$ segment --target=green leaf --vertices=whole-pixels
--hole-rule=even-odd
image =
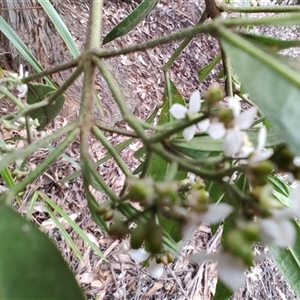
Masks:
[[[295,227],[297,232],[297,238],[294,246],[286,249],[280,248],[276,246],[268,246],[269,251],[271,256],[276,263],[279,270],[289,285],[290,285],[299,299],[300,295],[300,284],[299,286],[300,278],[300,228],[297,222],[293,221]]]
[[[195,158],[200,158],[208,152],[223,152],[223,139],[215,140],[211,139],[208,135],[204,134],[200,134],[195,137],[190,141],[188,142],[183,139],[176,139],[172,140],[171,145],[181,152],[185,153],[189,153],[188,150],[198,151],[203,153],[199,153],[199,157],[194,153],[193,155]],[[272,129],[268,131],[268,135],[265,147],[272,147],[278,145],[282,143],[282,139],[280,139],[276,133]],[[252,129],[247,131],[250,141],[255,145],[257,145],[258,139],[258,130]]]
[[[1,238],[0,249],[0,299],[7,299],[84,299],[81,291],[71,271],[53,242],[32,223],[21,216],[10,207],[0,204],[0,234]]]
[[[218,279],[216,289],[215,296],[214,294],[213,300],[226,300],[230,299],[230,298],[233,294],[233,292],[228,289],[223,283],[220,279]]]
[[[150,12],[154,9],[158,2],[158,0],[144,0],[135,10],[116,26],[106,35],[103,41],[103,45],[117,38],[126,34],[136,27]]]
[[[171,121],[171,116],[169,111],[171,106],[175,103],[179,103],[180,104],[185,105],[184,99],[177,89],[173,82],[171,80],[167,80],[167,81],[163,97],[163,105],[158,122],[158,125],[163,125]],[[169,163],[159,156],[155,154],[153,157],[151,165],[147,174],[152,177],[156,181],[163,181],[167,172]],[[181,172],[178,179],[181,177],[186,178],[186,172]]]
[[[56,10],[53,6],[50,1],[38,0],[39,3],[43,8],[53,23],[57,30],[60,35],[66,44],[68,48],[72,54],[74,58],[78,57],[80,54],[80,52],[71,34],[63,21]]]
[[[278,59],[257,47],[245,39],[225,29],[220,29],[221,44],[229,57],[236,73],[250,96],[252,101],[258,105],[270,121],[275,130],[279,136],[291,149],[296,155],[300,155],[300,142],[298,130],[300,126],[300,74],[289,67]]]
[[[61,110],[63,106],[65,99],[62,94],[55,102],[44,107],[35,110],[30,113],[30,117],[33,119],[38,119],[40,126],[36,129],[41,130],[55,118]],[[56,92],[56,89],[50,86],[37,83],[32,84],[28,84],[28,88],[27,103],[32,104],[40,102],[51,95],[52,93]]]
[[[249,40],[268,47],[272,50],[277,51],[278,51],[292,47],[295,47],[300,46],[300,40],[282,40],[272,37],[265,36],[248,33],[241,33],[241,36]]]
[[[44,201],[54,210],[62,217],[67,221],[67,222],[73,229],[94,251],[97,255],[106,261],[107,261],[105,257],[101,251],[98,248],[87,236],[81,228],[64,212],[60,207],[44,194],[40,192],[38,192],[39,197]]]
[[[160,226],[168,233],[175,242],[179,242],[182,238],[182,232],[180,224],[173,219],[169,219],[164,217],[165,216],[158,216]]]
[[[221,54],[219,53],[212,61],[203,68],[198,71],[198,78],[199,82],[203,82],[207,77],[216,65],[220,62],[221,58]]]

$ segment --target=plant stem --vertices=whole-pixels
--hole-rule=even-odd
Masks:
[[[184,40],[176,50],[168,61],[163,67],[162,69],[165,73],[168,70],[177,58],[190,42],[193,38],[194,37],[186,37]],[[201,24],[205,23],[204,22],[208,17],[207,10],[204,10],[197,25]]]
[[[0,94],[2,94],[8,97],[14,104],[20,108],[25,108],[25,105],[16,97],[8,90],[0,85]]]
[[[43,71],[36,74],[31,75],[22,79],[21,82],[24,84],[28,83],[32,81],[43,77],[46,76],[69,69],[78,65],[82,58],[81,55],[80,56],[66,63],[52,68],[48,70]]]
[[[168,36],[164,37],[141,44],[138,44],[125,48],[113,50],[106,50],[94,48],[92,52],[100,58],[107,58],[129,53],[147,49],[151,48],[177,40],[182,39],[188,37],[194,37],[200,33],[204,33],[212,31],[215,27],[214,22],[202,24],[196,26],[192,28],[181,30],[172,34]]]
[[[115,161],[118,165],[122,171],[126,176],[127,177],[131,176],[131,173],[121,158],[116,150],[109,142],[101,131],[97,126],[92,127],[92,131],[95,136],[103,145],[110,154]]]
[[[101,72],[103,76],[106,81],[109,88],[122,114],[124,120],[128,122],[132,128],[136,131],[137,135],[144,141],[148,139],[146,134],[145,134],[144,130],[139,122],[136,122],[136,119],[132,114],[127,106],[123,96],[115,79],[111,73],[101,59],[94,57],[93,60]]]
[[[1,160],[0,167],[0,172],[18,159],[21,159],[29,155],[39,148],[40,148],[50,143],[61,136],[69,133],[69,132],[74,130],[78,124],[75,122],[69,124],[57,131],[46,137],[39,140],[37,140],[31,144],[19,150],[12,153],[8,154]]]
[[[203,115],[193,120],[179,120],[173,123],[175,125],[171,125],[170,123],[170,129],[168,126],[168,129],[161,133],[159,133],[148,139],[148,144],[153,143],[160,142],[166,139],[176,133],[186,128],[203,120],[207,119],[207,115]]]
[[[78,134],[79,133],[79,129],[74,129],[73,131],[69,133],[67,137],[60,143],[58,145],[43,162],[34,169],[27,177],[17,184],[10,188],[10,190],[6,193],[9,193],[10,197],[12,198],[20,192],[26,188],[26,186],[49,167],[65,149],[75,138]]]
[[[140,175],[140,178],[144,178],[147,175],[148,171],[150,168],[153,157],[153,152],[150,150],[148,150],[146,154],[146,158],[143,164],[143,169]]]
[[[95,124],[98,128],[107,132],[115,133],[121,135],[130,137],[134,137],[138,138],[138,135],[133,131],[124,130],[119,128],[109,126],[103,123],[97,122]]]
[[[298,5],[278,6],[261,6],[241,7],[237,7],[229,5],[222,3],[216,3],[216,4],[221,11],[230,12],[251,13],[281,13],[296,12],[300,12],[300,6]]]

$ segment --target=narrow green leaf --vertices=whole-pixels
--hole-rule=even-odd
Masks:
[[[218,279],[215,295],[214,294],[213,300],[229,300],[230,298],[233,294],[233,292],[228,289],[223,283],[220,279]]]
[[[181,152],[185,153],[189,153],[189,150],[203,152],[198,154],[199,157],[194,153],[194,157],[199,158],[201,158],[201,156],[205,156],[207,152],[223,152],[223,139],[215,140],[211,139],[208,135],[204,134],[200,134],[193,138],[191,141],[187,142],[183,139],[176,139],[172,140],[171,145]],[[266,147],[272,147],[281,144],[283,140],[280,138],[278,136],[273,130],[269,130],[266,145]],[[252,129],[247,131],[250,141],[255,145],[257,145],[258,139],[258,130]]]
[[[87,198],[89,209],[93,218],[93,219],[100,228],[105,232],[107,232],[108,228],[108,227],[105,221],[102,217],[97,211],[97,208],[99,208],[99,204],[98,203],[92,194],[89,190],[85,182],[85,194]]]
[[[64,238],[69,246],[73,251],[78,258],[79,260],[83,261],[82,255],[81,254],[79,250],[70,236],[59,221],[55,215],[47,206],[48,205],[44,205],[46,210],[50,217],[52,221],[53,221],[60,232],[61,234]]]
[[[39,3],[43,8],[53,23],[57,30],[69,49],[73,56],[75,58],[80,55],[80,52],[73,38],[65,24],[53,6],[50,1],[38,0]]]
[[[41,199],[44,201],[57,212],[60,216],[64,218],[79,236],[92,248],[97,255],[106,261],[107,261],[103,254],[98,248],[87,236],[83,231],[67,214],[56,204],[49,198],[44,194],[40,192],[37,192]]]
[[[271,50],[278,51],[292,47],[296,47],[300,46],[300,40],[283,40],[272,37],[265,36],[248,33],[241,33],[241,36],[249,40],[266,46],[270,48]]]
[[[0,299],[42,299],[84,299],[81,291],[71,271],[53,242],[32,223],[25,219],[11,208],[0,203],[0,234],[1,238],[0,249]]]
[[[276,263],[278,268],[289,285],[290,285],[299,299],[300,295],[300,284],[299,286],[300,278],[300,228],[297,222],[293,221],[295,227],[297,232],[297,238],[294,246],[286,249],[275,246],[268,246],[269,251],[273,259]]]
[[[235,71],[250,96],[252,101],[257,104],[267,117],[278,134],[280,138],[286,142],[286,143],[296,155],[300,155],[300,141],[298,129],[300,126],[300,74],[295,71],[282,62],[253,44],[240,36],[222,28],[220,32],[221,43],[232,63]]]
[[[221,54],[219,53],[211,62],[204,67],[198,71],[198,78],[199,82],[203,82],[207,77],[216,65],[220,62],[221,58]]]
[[[144,0],[134,11],[123,20],[108,33],[105,37],[103,41],[103,45],[117,38],[126,34],[136,27],[150,12],[154,9],[158,2],[158,0]]]
[[[38,119],[40,126],[36,129],[41,130],[47,125],[58,115],[62,108],[65,100],[65,98],[62,94],[55,102],[44,107],[37,109],[30,113],[30,117],[33,119]],[[50,95],[56,91],[56,89],[50,86],[42,84],[36,83],[28,84],[28,88],[27,101],[28,104],[32,104],[40,102]]]

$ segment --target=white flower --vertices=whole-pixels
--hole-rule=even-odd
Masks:
[[[187,117],[189,118],[190,117],[194,114],[198,113],[201,107],[201,98],[199,90],[192,93],[192,94],[189,101],[189,108],[177,103],[172,105],[172,106],[169,111],[174,118],[180,120],[178,119],[183,119]],[[197,126],[200,130],[204,131],[208,128],[209,122],[209,120],[203,120],[196,125],[196,124],[192,125],[188,127],[183,130],[183,136],[186,141],[189,141],[194,137]]]
[[[237,153],[242,145],[243,137],[241,131],[245,130],[250,128],[255,118],[257,112],[257,108],[253,107],[245,111],[241,112],[241,108],[240,103],[236,98],[231,97],[227,97],[228,106],[232,111],[234,118],[232,123],[232,127],[226,128],[223,122],[216,122],[212,123],[208,129],[208,133],[212,139],[219,139],[224,137],[223,148],[225,156],[231,157]]]
[[[233,291],[235,291],[241,287],[245,283],[245,278],[244,274],[246,267],[241,259],[229,253],[223,251],[219,254],[209,254],[201,253],[195,254],[190,256],[190,260],[200,263],[204,262],[206,260],[217,260],[217,269],[219,277],[223,283]]]
[[[158,279],[162,277],[164,270],[164,265],[161,263],[157,263],[154,258],[151,260],[150,260],[148,269],[152,277]],[[130,249],[128,252],[128,253],[132,259],[133,259],[140,263],[145,261],[150,257],[150,253],[146,252],[144,249],[140,248],[138,249]]]
[[[17,85],[16,87],[19,92],[18,97],[20,98],[24,98],[26,96],[28,89],[28,88],[27,84],[20,84],[22,85]],[[24,77],[23,66],[24,65],[20,64],[19,75],[19,79],[25,78]],[[28,71],[25,72],[25,77],[29,76],[28,75]]]
[[[215,224],[222,221],[225,218],[233,211],[233,207],[225,203],[219,203],[217,204],[212,204],[208,205],[208,207],[207,211],[203,213],[198,216],[198,220],[203,223]]]
[[[293,246],[296,238],[296,230],[291,220],[295,217],[300,217],[300,186],[298,186],[291,192],[290,199],[290,205],[288,208],[278,209],[272,209],[272,217],[260,220],[259,222],[262,232],[261,236],[264,243],[268,244],[272,243],[280,247],[284,247]]]
[[[262,126],[259,131],[258,136],[258,143],[256,148],[255,149],[253,145],[249,140],[248,135],[244,132],[243,146],[241,147],[237,156],[237,157],[242,158],[247,158],[248,156],[248,162],[253,165],[254,164],[258,162],[266,160],[271,157],[273,153],[273,149],[266,149],[265,146],[266,141],[267,137],[267,130],[265,126]]]
[[[216,204],[209,204],[207,208],[207,211],[199,213],[195,212],[191,213],[190,221],[183,230],[184,232],[183,236],[185,241],[189,240],[192,236],[196,229],[203,223],[215,224],[220,222],[224,220],[233,210],[233,207],[225,203],[220,203]]]

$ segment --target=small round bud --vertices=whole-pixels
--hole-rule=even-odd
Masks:
[[[204,100],[205,99],[211,108],[213,106],[216,104],[225,97],[225,93],[223,88],[218,84],[217,83],[213,83],[209,88],[205,94],[203,96]]]
[[[138,202],[142,204],[146,204],[150,205],[153,199],[154,191],[153,182],[152,178],[145,178],[143,179],[130,179],[128,180],[129,190],[128,196],[130,197],[131,201]]]
[[[175,182],[160,182],[156,184],[155,189],[159,199],[158,200],[158,204],[169,206],[171,206],[177,203],[178,201],[178,184]]]
[[[168,261],[168,263],[172,263],[174,260],[174,256],[170,251],[166,251],[166,253],[165,253],[167,257]]]
[[[113,237],[117,239],[123,239],[129,232],[129,230],[127,226],[124,222],[119,219],[117,219],[115,218],[113,223],[111,225],[108,231],[108,234]]]
[[[225,109],[221,109],[218,113],[218,117],[219,121],[224,123],[225,127],[229,127],[230,124],[234,119],[233,111],[229,108],[223,108]]]
[[[101,204],[97,207],[96,212],[101,215],[106,213],[110,211],[111,211],[111,206],[107,203],[103,203],[105,204]]]
[[[245,239],[251,243],[259,240],[259,230],[257,224],[253,222],[249,222],[245,224],[241,230],[243,234]]]
[[[110,211],[108,211],[103,214],[103,218],[105,221],[109,221],[113,219],[114,215],[114,213],[111,209]]]

